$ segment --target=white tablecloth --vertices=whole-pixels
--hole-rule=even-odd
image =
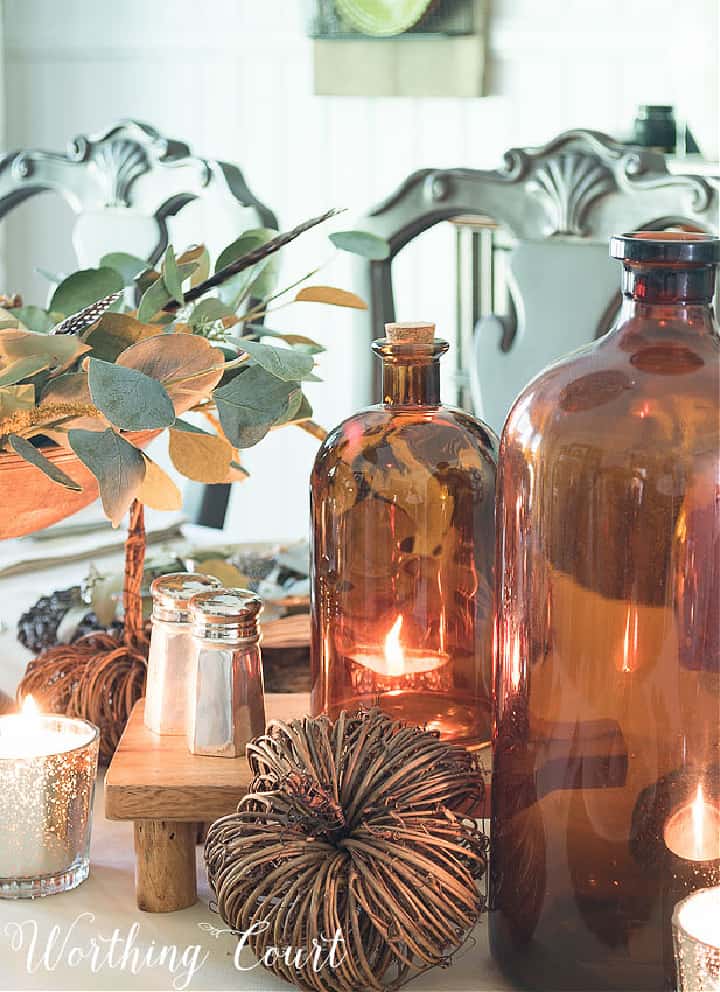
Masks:
[[[235,990],[239,992],[278,992],[291,988],[259,967],[245,972],[234,967],[236,938],[230,935],[213,936],[207,927],[223,928],[222,920],[208,908],[209,893],[203,868],[200,872],[199,900],[194,907],[174,914],[147,914],[137,909],[135,901],[132,824],[107,821],[104,816],[102,782],[98,783],[91,853],[91,874],[89,880],[72,892],[33,901],[0,901],[0,989],[105,990]],[[12,694],[30,656],[15,640],[15,628],[19,615],[42,594],[77,583],[88,573],[88,562],[69,562],[63,565],[0,578],[0,688]],[[432,971],[412,982],[410,988],[419,992],[499,992],[512,988],[501,978],[488,954],[487,925],[483,920],[450,969]],[[166,964],[140,968],[135,975],[131,969],[135,957],[142,964],[151,948],[157,958],[163,947],[177,947],[175,973]],[[117,567],[122,556],[115,554],[96,559],[98,567]],[[118,935],[112,964],[106,960],[109,940],[117,929]],[[204,962],[188,984],[188,961]],[[239,963],[247,969],[255,962],[249,952],[244,950]],[[97,942],[99,970],[94,970],[89,952]],[[118,966],[126,950],[126,968]]]

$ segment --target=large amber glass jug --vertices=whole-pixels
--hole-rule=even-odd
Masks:
[[[341,710],[377,704],[391,716],[436,728],[447,741],[489,742],[493,615],[494,517],[496,440],[490,430],[467,414],[441,405],[439,360],[449,345],[433,337],[433,325],[387,325],[387,337],[372,344],[383,363],[383,403],[356,414],[331,432],[319,451],[311,478],[312,528],[312,710],[336,718]]]
[[[703,235],[640,233],[612,239],[611,254],[624,262],[623,301],[618,322],[608,335],[543,372],[518,397],[503,431],[498,482],[498,628],[494,754],[490,933],[493,952],[519,988],[551,990],[635,990],[673,988],[670,919],[674,902],[690,889],[720,881],[720,479],[719,340],[711,304],[720,241]]]

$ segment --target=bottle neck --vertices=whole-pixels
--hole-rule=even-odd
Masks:
[[[440,373],[439,360],[434,360],[425,365],[411,364],[395,364],[387,361],[383,365],[383,404],[390,406],[436,406],[440,404]]]
[[[687,330],[699,333],[717,333],[712,304],[715,287],[715,265],[698,265],[694,266],[645,264],[635,262],[625,263],[622,284],[623,299],[619,324],[639,319],[654,320],[661,326],[665,323],[676,326],[679,322],[687,326]]]
[[[427,406],[436,407],[440,405],[440,358],[448,348],[448,343],[437,339],[431,344],[394,344],[382,339],[373,343],[373,350],[381,357],[383,364],[383,404],[392,407],[418,407]]]

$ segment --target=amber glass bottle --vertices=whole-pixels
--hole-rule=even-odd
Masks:
[[[424,724],[452,741],[481,742],[489,741],[492,651],[496,439],[489,429],[466,413],[440,405],[440,358],[449,345],[433,337],[434,325],[387,324],[387,337],[372,344],[383,363],[383,403],[356,414],[331,432],[319,451],[311,478],[312,552],[312,710],[335,718],[341,710],[378,704],[394,717]]]
[[[717,848],[720,801],[720,477],[719,342],[711,304],[720,241],[703,235],[640,233],[612,239],[611,254],[624,262],[623,305],[612,332],[540,374],[517,399],[502,434],[498,487],[498,620],[494,754],[490,933],[493,953],[520,988],[563,990],[640,990],[673,987],[669,947],[673,892],[708,881],[702,876]],[[701,837],[673,833],[676,814]]]

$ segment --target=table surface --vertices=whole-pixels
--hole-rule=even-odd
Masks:
[[[189,909],[167,915],[144,913],[136,908],[134,882],[133,823],[107,820],[104,814],[104,783],[101,777],[96,794],[90,878],[76,890],[34,901],[0,900],[0,990],[100,990],[136,992],[140,990],[233,990],[237,992],[286,992],[291,987],[258,967],[248,950],[242,952],[236,968],[234,958],[237,941],[233,935],[212,933],[225,925],[209,907],[210,896],[204,867],[200,866],[198,902]],[[87,560],[1,578],[0,688],[12,694],[30,656],[14,639],[18,616],[42,594],[78,582],[88,573]],[[504,992],[513,988],[500,975],[488,954],[487,923],[483,920],[449,969],[428,972],[408,987],[419,992]],[[177,947],[175,973],[167,965],[143,966],[152,950],[156,961],[163,947]],[[117,553],[96,558],[99,567],[117,566],[122,556]],[[188,981],[188,961],[202,960],[201,968]],[[116,931],[117,935],[112,956],[108,957],[110,941]],[[131,967],[139,962],[140,967],[134,975]],[[202,861],[202,848],[197,848],[197,858]]]

